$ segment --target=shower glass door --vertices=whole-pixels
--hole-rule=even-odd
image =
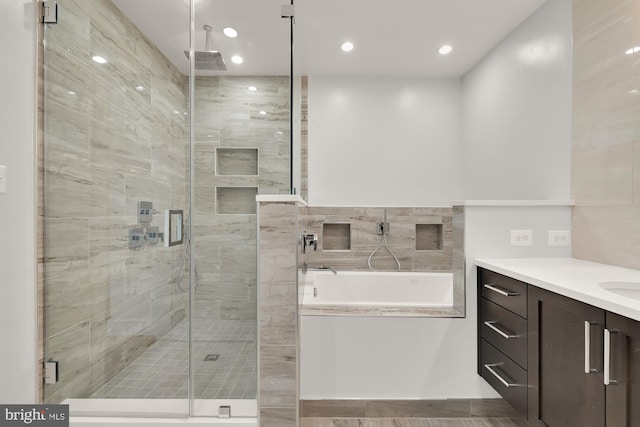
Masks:
[[[261,194],[290,194],[290,103],[289,55],[290,33],[289,22],[280,17],[280,1],[264,0],[219,0],[195,2],[194,40],[196,55],[209,56],[202,64],[196,61],[192,84],[193,130],[192,156],[194,160],[191,213],[194,265],[193,347],[194,399],[233,399],[232,415],[240,400],[252,403],[251,409],[256,412],[257,384],[257,240],[256,195]],[[207,44],[216,54],[202,52]]]
[[[291,194],[290,23],[280,16],[281,0],[58,0],[58,22],[44,25],[44,124],[42,296],[44,361],[57,365],[58,377],[43,386],[45,403],[70,403],[72,415],[218,416],[220,406],[231,406],[231,416],[256,416],[257,380],[257,299],[256,194]],[[225,35],[224,28],[235,28],[237,37]],[[203,53],[204,65],[195,65],[208,43],[208,53]]]
[[[58,0],[58,22],[44,25],[44,251],[44,360],[57,363],[58,379],[44,386],[44,400],[48,403],[69,402],[72,414],[145,412],[157,415],[188,415],[189,367],[189,273],[184,244],[165,245],[164,226],[167,211],[187,213],[189,200],[189,119],[188,76],[153,42],[154,20],[140,21],[134,11],[172,12],[171,28],[156,28],[155,31],[176,31],[188,51],[190,13],[184,1],[161,2],[94,0]]]

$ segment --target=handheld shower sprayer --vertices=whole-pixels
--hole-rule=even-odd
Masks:
[[[385,208],[383,212],[383,221],[378,223],[377,224],[377,234],[382,236],[379,244],[370,255],[368,259],[368,266],[371,271],[376,271],[372,266],[371,261],[375,254],[382,248],[384,248],[394,260],[397,267],[396,271],[401,271],[401,266],[400,262],[396,256],[387,245],[387,236],[389,233],[389,223],[387,219],[387,209]]]

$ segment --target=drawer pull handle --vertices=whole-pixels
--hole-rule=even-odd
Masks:
[[[608,386],[618,384],[618,381],[612,378],[611,377],[611,335],[619,332],[615,330],[604,329],[604,385]]]
[[[494,321],[485,321],[484,324],[491,329],[506,339],[518,338],[520,336],[510,333],[510,332],[497,327],[496,325],[499,325]]]
[[[505,386],[508,388],[513,387],[519,386],[519,384],[514,383],[509,380],[504,379],[501,375],[499,375],[497,371],[492,368],[500,366],[502,364],[485,364],[484,367],[494,376]]]
[[[491,284],[484,284],[484,287],[506,297],[517,296],[519,295],[519,293],[510,291],[503,289]]]
[[[597,324],[596,322],[584,321],[584,330],[585,340],[584,338],[585,348],[584,352],[585,356],[585,373],[588,374],[592,373],[596,373],[599,371],[595,368],[591,368],[591,326]]]

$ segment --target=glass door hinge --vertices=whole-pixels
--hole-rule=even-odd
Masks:
[[[58,6],[57,1],[51,0],[42,1],[42,23],[58,23]]]
[[[43,366],[44,370],[43,375],[45,384],[56,384],[58,381],[58,361],[47,361],[49,362],[44,362]]]

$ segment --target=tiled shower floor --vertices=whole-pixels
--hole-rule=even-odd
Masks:
[[[256,322],[243,320],[207,320],[197,319],[194,333],[195,375],[195,399],[256,399]],[[92,398],[187,398],[188,358],[188,322],[184,321],[151,346],[141,355],[94,394]],[[219,354],[217,361],[203,361],[208,354]]]

